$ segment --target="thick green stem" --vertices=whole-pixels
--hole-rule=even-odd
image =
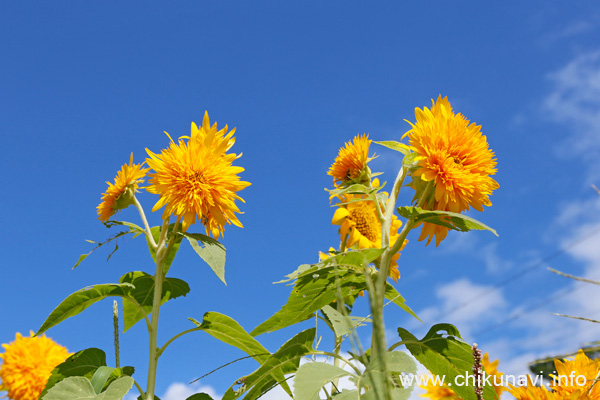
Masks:
[[[386,207],[385,217],[385,221],[382,228],[382,246],[388,247],[382,255],[377,278],[371,298],[371,305],[373,317],[372,354],[372,360],[377,357],[380,361],[383,371],[387,371],[385,326],[383,315],[383,308],[387,283],[387,277],[389,270],[392,256],[399,251],[407,236],[416,223],[410,219],[405,223],[395,243],[390,247],[389,238],[389,232],[395,209],[396,199],[402,183],[406,174],[403,168],[398,175]],[[429,182],[422,194],[416,207],[421,207],[425,202],[433,188],[433,182]],[[391,400],[391,384],[386,373],[383,398],[386,400]]]
[[[166,243],[168,235],[169,220],[167,217],[163,222],[159,239],[157,244],[156,257],[156,272],[154,278],[154,291],[152,311],[152,316],[149,331],[149,360],[147,388],[145,400],[154,400],[154,396],[158,359],[160,355],[157,343],[157,337],[159,314],[162,297],[162,290],[163,282],[165,277],[164,270],[165,261],[175,239],[174,235],[170,238],[168,246]]]

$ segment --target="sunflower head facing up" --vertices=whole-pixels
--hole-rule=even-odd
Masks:
[[[30,337],[24,337],[17,332],[15,341],[8,344],[1,344],[5,351],[0,356],[3,361],[0,367],[0,391],[4,390],[8,392],[8,398],[12,400],[37,400],[46,385],[53,369],[59,364],[65,361],[70,354],[66,349],[44,335],[35,337],[31,331]]]
[[[368,139],[368,134],[364,134],[355,136],[352,142],[346,142],[344,147],[340,148],[338,155],[327,173],[333,177],[334,186],[338,186],[345,183],[364,183],[370,181],[370,172],[368,168],[367,163],[375,157],[369,157],[369,147],[372,140]]]
[[[472,208],[483,212],[483,206],[492,206],[489,197],[500,185],[490,176],[496,173],[496,160],[493,152],[489,148],[486,137],[481,132],[481,126],[472,123],[460,113],[455,114],[447,98],[440,95],[430,108],[415,108],[416,123],[408,122],[413,126],[407,133],[411,150],[417,155],[418,164],[412,172],[413,182],[412,186],[417,190],[417,198],[422,194],[418,191],[427,185],[421,183],[433,182],[434,189],[426,201],[427,209],[447,211],[458,213]],[[444,238],[448,228],[440,227],[433,228],[424,223],[420,240],[428,237],[427,245],[435,234],[437,245]]]
[[[376,209],[376,204],[371,200],[366,200],[365,195],[345,194],[337,197],[340,201],[332,219],[332,224],[341,226],[339,230],[342,241],[346,243],[347,248],[355,247],[360,249],[373,248],[381,248],[382,242],[382,225],[378,217]],[[398,231],[403,223],[394,215],[390,229],[390,245],[392,247],[399,237]],[[397,262],[400,256],[400,251],[392,257],[389,274],[396,283],[400,276],[398,269]],[[400,250],[407,244],[406,239]]]
[[[199,128],[193,125],[190,137],[182,137],[176,142],[171,139],[170,147],[157,154],[147,149],[148,157],[145,162],[152,168],[147,191],[161,196],[153,208],[153,212],[164,206],[163,219],[174,215],[181,220],[183,232],[198,220],[204,224],[207,234],[217,238],[221,235],[226,224],[232,224],[243,227],[235,214],[241,212],[234,201],[238,200],[243,201],[236,193],[251,184],[243,181],[237,175],[245,169],[231,164],[240,156],[227,152],[234,143],[233,130],[227,134],[226,129],[217,130],[216,123],[211,127],[206,113],[203,126]]]
[[[97,207],[98,220],[105,222],[118,211],[126,208],[134,202],[134,195],[146,174],[150,168],[142,168],[142,164],[133,164],[133,154],[131,154],[129,164],[124,164],[116,176],[113,184],[107,181],[108,187],[107,192],[102,194],[102,202]]]

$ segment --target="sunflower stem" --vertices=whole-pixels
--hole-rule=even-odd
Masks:
[[[392,222],[396,201],[407,173],[407,169],[403,166],[398,173],[388,200],[385,211],[384,220],[382,227],[382,248],[389,247],[390,229]]]
[[[150,244],[151,244],[152,248],[156,251],[157,247],[157,243],[155,242],[152,234],[146,217],[143,208],[141,204],[135,196],[133,196],[135,206],[137,208],[145,228],[146,235]]]
[[[388,378],[387,373],[386,348],[385,326],[383,316],[383,307],[385,296],[387,280],[392,256],[398,252],[402,246],[408,234],[415,224],[414,220],[410,219],[404,224],[403,228],[394,244],[389,248],[389,231],[393,217],[397,196],[403,181],[406,175],[406,169],[403,167],[399,173],[393,188],[392,194],[389,199],[386,208],[386,219],[383,225],[382,240],[382,246],[385,245],[386,249],[382,255],[379,267],[379,273],[377,277],[371,302],[373,318],[372,353],[372,361],[375,357],[379,359],[383,370],[385,383],[384,388],[384,399],[389,400],[391,397],[391,383]],[[429,182],[422,194],[416,206],[421,207],[425,202],[433,188],[433,182]]]
[[[163,222],[156,250],[156,272],[154,278],[155,282],[154,289],[151,323],[149,331],[149,359],[148,378],[146,396],[145,400],[154,400],[154,396],[158,359],[160,355],[157,343],[157,335],[159,314],[162,296],[162,287],[165,276],[164,271],[165,261],[175,239],[174,235],[171,237],[167,246],[165,245],[168,235],[169,218],[165,218]]]

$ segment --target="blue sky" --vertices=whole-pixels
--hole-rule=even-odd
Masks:
[[[188,134],[191,120],[200,123],[205,109],[220,126],[237,127],[235,152],[242,152],[243,179],[253,184],[242,192],[243,229],[228,227],[223,242],[228,249],[225,287],[187,246],[181,250],[170,273],[191,283],[191,294],[164,306],[160,336],[163,341],[190,326],[187,317],[199,318],[209,309],[230,315],[249,330],[278,310],[287,298],[289,287],[271,284],[303,263],[317,261],[317,252],[339,244],[325,187],[332,185],[326,172],[341,146],[359,132],[378,140],[398,140],[410,127],[403,119],[414,120],[414,107],[429,106],[438,93],[448,97],[454,109],[480,125],[497,157],[499,190],[492,196],[493,207],[473,215],[499,231],[499,239],[488,233],[451,234],[438,248],[422,245],[414,231],[401,259],[398,289],[426,323],[422,325],[389,308],[387,325],[391,337],[396,326],[408,327],[420,335],[436,322],[454,322],[470,341],[477,341],[507,373],[523,371],[531,359],[571,351],[600,337],[598,325],[551,316],[550,311],[600,319],[599,290],[549,273],[545,266],[592,278],[600,278],[600,235],[589,237],[600,228],[600,200],[589,184],[600,184],[600,12],[594,2],[535,1],[516,4],[473,2],[432,3],[335,1],[275,2],[38,2],[0,3],[0,120],[2,124],[2,291],[5,301],[0,304],[0,343],[12,341],[16,332],[34,331],[65,296],[89,284],[115,282],[125,271],[153,269],[142,239],[126,240],[108,263],[102,250],[71,271],[77,256],[91,249],[84,239],[102,240],[111,234],[96,219],[95,209],[107,184],[133,151],[136,162],[143,161],[146,147],[157,153],[169,143],[163,131],[175,136]],[[185,383],[243,354],[200,333],[188,336],[171,346],[159,365],[158,394],[165,394],[176,382]],[[72,351],[97,346],[112,354],[111,302],[106,300],[47,333]],[[144,383],[147,346],[142,324],[122,335],[122,362],[139,367],[135,377]],[[223,369],[200,382],[219,393],[256,366],[250,360]],[[372,146],[378,156],[371,169],[384,172],[383,180],[392,181],[401,161],[396,153]],[[299,327],[258,337],[273,351]],[[565,251],[534,268],[529,267],[565,246]],[[143,193],[139,198],[148,210],[156,199]],[[134,210],[126,210],[119,218],[138,222]],[[405,190],[400,200],[406,204],[413,194]],[[366,314],[366,303],[356,310]],[[158,225],[160,214],[150,217]]]

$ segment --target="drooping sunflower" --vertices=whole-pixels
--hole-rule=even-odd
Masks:
[[[5,351],[0,357],[3,361],[0,367],[0,378],[2,382],[0,386],[0,391],[4,390],[8,391],[8,398],[12,400],[37,400],[47,382],[52,370],[59,364],[65,361],[70,354],[66,348],[59,345],[45,335],[34,337],[32,331],[29,337],[24,337],[17,332],[15,341],[8,344],[1,344]]]
[[[587,393],[590,399],[600,399],[600,385],[594,383],[600,369],[600,366],[598,362],[587,357],[583,350],[579,350],[574,360],[565,359],[564,361],[559,360],[555,360],[556,375],[554,378],[551,388],[560,396],[567,398],[571,396],[575,393]],[[579,378],[579,383],[576,379]]]
[[[161,196],[153,208],[153,212],[164,206],[163,219],[175,214],[181,220],[183,232],[198,219],[205,225],[206,232],[218,239],[224,230],[225,224],[233,224],[243,228],[235,213],[241,213],[234,200],[245,201],[236,193],[251,184],[243,181],[237,175],[245,169],[231,164],[240,156],[227,152],[233,143],[233,131],[226,135],[225,129],[217,131],[215,123],[214,128],[209,126],[195,129],[193,125],[191,137],[181,138],[176,142],[171,139],[170,147],[157,154],[146,149],[149,156],[145,161],[152,169],[147,191]],[[208,117],[206,113],[204,121],[208,124]]]
[[[369,156],[369,147],[372,140],[368,139],[368,134],[364,134],[355,136],[352,142],[346,142],[344,147],[340,148],[338,155],[327,173],[333,177],[334,185],[338,185],[346,181],[359,179],[364,173],[365,179],[369,179],[367,163],[374,158]]]
[[[113,184],[107,181],[108,187],[107,192],[102,194],[102,201],[97,207],[98,219],[105,222],[118,211],[127,207],[133,203],[133,197],[139,186],[144,181],[143,179],[150,168],[142,168],[142,164],[133,164],[133,154],[131,154],[129,164],[124,164],[118,172]]]
[[[340,233],[342,241],[345,241],[348,248],[354,247],[363,249],[368,248],[381,248],[382,242],[382,226],[377,215],[376,206],[372,200],[365,200],[363,195],[346,194],[338,196],[340,203],[337,208],[332,219],[332,224],[336,225],[340,225]],[[398,231],[402,223],[394,214],[390,230],[390,246],[393,246],[399,237]],[[400,256],[400,251],[391,258],[389,275],[396,283],[400,276],[397,263]],[[400,250],[403,250],[408,240],[405,240]]]
[[[436,385],[434,381],[431,379],[427,381],[427,385],[420,386],[427,391],[421,397],[427,397],[434,400],[444,400],[442,399],[451,400],[449,399],[457,400],[461,399],[456,393],[445,384],[443,385]],[[485,353],[482,359],[482,364],[484,368],[486,375],[490,376],[489,381],[494,385],[494,389],[497,395],[500,396],[504,389],[501,383],[501,379],[502,373],[497,370],[499,360],[492,362],[490,362],[488,353]],[[497,377],[495,381],[493,377]]]
[[[455,114],[447,98],[440,95],[429,110],[427,107],[415,109],[416,124],[408,121],[412,127],[407,133],[411,150],[417,154],[418,165],[413,172],[413,188],[425,187],[420,182],[433,182],[434,190],[423,206],[428,209],[447,211],[458,213],[472,208],[483,212],[483,206],[492,206],[489,197],[500,185],[490,176],[496,173],[496,160],[493,152],[489,148],[486,137],[481,133],[481,126],[472,123],[460,113]],[[424,223],[419,241],[428,236],[427,245],[436,235],[436,246],[444,238],[448,228]]]

